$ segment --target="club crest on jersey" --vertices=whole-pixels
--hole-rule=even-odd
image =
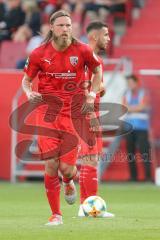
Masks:
[[[78,62],[78,57],[76,56],[71,56],[70,59],[70,63],[74,66],[76,66]]]

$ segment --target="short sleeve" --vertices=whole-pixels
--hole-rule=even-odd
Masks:
[[[24,66],[24,71],[30,78],[34,78],[36,76],[40,69],[39,63],[39,59],[38,54],[34,51],[33,51],[26,61],[25,68]]]
[[[101,65],[101,64],[98,58],[95,54],[88,45],[87,47],[86,45],[84,55],[85,60],[85,64],[86,64],[89,70],[89,71],[93,72],[96,67],[100,65]]]

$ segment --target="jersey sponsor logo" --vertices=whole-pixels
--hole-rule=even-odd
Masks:
[[[67,79],[71,79],[76,78],[77,74],[75,73],[69,73],[71,72],[63,73],[52,73],[46,72],[46,75],[48,75],[55,78]]]
[[[71,56],[70,59],[70,63],[74,66],[76,66],[78,62],[78,57],[76,56]]]

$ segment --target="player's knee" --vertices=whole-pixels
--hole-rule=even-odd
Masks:
[[[63,165],[65,166],[61,165],[60,168],[61,173],[64,177],[69,178],[71,178],[74,174],[74,167]]]
[[[50,167],[46,166],[48,167],[45,167],[45,173],[46,173],[51,176],[57,175],[58,174],[58,170],[54,168]]]
[[[45,172],[50,175],[50,176],[55,175],[58,173],[58,165],[59,165],[58,161],[52,160],[47,160],[45,163]]]
[[[70,172],[65,172],[64,174],[63,172],[63,176],[67,178],[72,178],[73,174]]]
[[[72,176],[73,175],[71,170],[70,169],[66,169],[62,168],[61,170],[61,174],[65,177],[67,178],[71,178]]]

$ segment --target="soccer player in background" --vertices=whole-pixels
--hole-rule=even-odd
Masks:
[[[76,196],[76,191],[73,179],[76,174],[76,162],[78,155],[79,144],[78,141],[77,133],[73,124],[78,124],[81,122],[82,112],[84,114],[94,109],[94,104],[96,93],[99,92],[102,75],[102,71],[100,63],[89,46],[74,39],[72,35],[72,24],[70,16],[66,11],[60,11],[53,13],[50,18],[50,30],[43,44],[31,53],[24,69],[25,73],[22,82],[23,89],[27,97],[31,102],[39,104],[43,103],[45,104],[49,96],[49,104],[51,104],[50,108],[45,105],[38,106],[37,113],[37,125],[46,127],[55,131],[57,137],[45,137],[45,131],[43,136],[38,136],[38,143],[41,153],[43,159],[45,159],[45,171],[44,180],[47,197],[52,213],[46,225],[50,225],[52,226],[62,224],[62,214],[60,208],[60,184],[58,175],[58,171],[61,172],[64,189],[65,199],[70,204],[74,204]],[[92,84],[92,90],[85,96],[85,90],[83,86],[85,66],[93,73]],[[38,74],[38,92],[32,90],[32,81]],[[55,148],[55,153],[51,156],[46,155],[44,154],[51,151]],[[66,149],[70,149],[72,147],[70,151],[66,152]]]
[[[80,154],[81,158],[81,165],[79,181],[80,187],[80,203],[81,203],[79,208],[78,215],[79,217],[83,217],[85,216],[83,212],[82,205],[83,202],[87,197],[97,195],[98,189],[98,185],[97,168],[98,160],[100,156],[102,153],[102,139],[99,135],[96,140],[96,144],[92,148],[83,141],[81,141],[81,150]],[[106,49],[110,40],[108,28],[108,26],[100,21],[94,21],[89,24],[86,30],[87,31],[88,43],[91,48],[101,64],[103,70],[103,62],[99,55],[101,51],[106,51]],[[95,102],[98,107],[100,100],[100,98],[105,94],[105,90],[103,82],[103,78],[102,76],[100,90],[96,97],[96,101]],[[91,79],[92,75],[92,74],[89,69],[87,69],[86,74],[86,79]],[[114,214],[107,212],[105,212],[102,217],[114,217]],[[96,113],[96,117],[94,112],[90,114],[91,119],[92,118],[98,118],[99,113]],[[89,91],[92,89],[88,89]]]

